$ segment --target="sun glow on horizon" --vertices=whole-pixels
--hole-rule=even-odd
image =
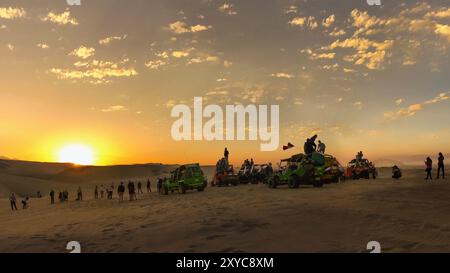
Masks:
[[[72,144],[65,146],[60,150],[58,154],[58,158],[59,162],[64,163],[71,163],[79,165],[92,165],[95,163],[94,160],[94,154],[92,148],[86,145],[80,144]]]

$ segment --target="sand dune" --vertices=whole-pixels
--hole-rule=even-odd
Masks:
[[[263,185],[244,185],[226,188],[209,188],[204,192],[189,192],[185,195],[177,194],[162,196],[155,193],[140,195],[138,201],[119,204],[116,200],[93,200],[92,193],[94,182],[86,182],[85,191],[86,201],[61,204],[50,206],[48,198],[32,199],[30,209],[10,212],[7,199],[1,199],[0,216],[0,252],[65,252],[65,244],[72,240],[80,241],[83,252],[365,252],[367,242],[375,240],[380,242],[384,252],[450,252],[450,180],[425,183],[423,170],[405,170],[405,178],[394,182],[389,176],[389,169],[380,169],[381,178],[376,180],[347,181],[339,184],[328,185],[320,189],[306,187],[298,189],[281,188],[273,190]],[[41,183],[33,180],[24,182]]]

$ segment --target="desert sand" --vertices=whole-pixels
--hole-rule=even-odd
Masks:
[[[165,196],[155,193],[155,177],[167,174],[174,167],[157,164],[126,166],[76,168],[67,164],[30,163],[17,161],[0,161],[0,252],[68,252],[65,248],[68,241],[80,241],[83,252],[367,252],[366,246],[369,241],[379,241],[383,252],[450,252],[450,179],[428,182],[423,180],[425,174],[423,170],[415,169],[404,170],[404,178],[398,181],[391,180],[389,168],[380,169],[380,178],[376,180],[347,181],[342,183],[326,185],[322,188],[303,187],[289,190],[286,186],[271,190],[264,185],[244,185],[222,188],[208,187],[205,192],[190,191],[185,195],[175,193]],[[93,190],[95,185],[116,183],[130,179],[144,181],[149,176],[152,180],[153,193],[138,195],[138,201],[120,203],[116,200],[93,200]],[[41,189],[44,198],[31,198],[30,209],[11,212],[7,195],[11,190],[22,196],[32,194]],[[58,190],[67,188],[71,194],[69,203],[50,205],[48,191],[52,188]],[[83,187],[85,201],[79,202],[74,201],[77,186]],[[204,167],[205,172],[211,177],[212,168]]]

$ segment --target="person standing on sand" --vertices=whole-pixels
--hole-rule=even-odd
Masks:
[[[136,198],[135,187],[134,182],[129,181],[128,186],[129,196],[129,200],[132,201],[136,200]]]
[[[94,198],[97,200],[99,197],[98,188],[97,184],[95,187],[94,194]]]
[[[114,188],[114,183],[112,183],[109,193],[109,199],[113,200],[111,199],[113,199],[113,194],[115,187]]]
[[[428,180],[428,179],[432,180],[432,176],[431,171],[432,173],[432,161],[430,157],[427,157],[426,161],[425,161],[427,176],[426,175],[426,180]]]
[[[52,188],[50,192],[51,204],[54,204],[54,199],[55,193],[53,189]]]
[[[125,187],[123,182],[122,181],[118,187],[118,193],[119,199],[119,203],[122,202],[123,202],[123,196],[125,191]]]
[[[105,190],[103,185],[101,185],[100,188],[100,196],[102,200],[104,197],[104,192]]]
[[[16,201],[16,197],[14,193],[12,193],[9,199],[10,201],[11,206],[11,210],[17,210]]]
[[[77,197],[76,201],[82,201],[83,199],[82,194],[82,190],[80,186],[77,191]]]
[[[137,186],[138,184],[138,194],[143,194],[142,188],[142,184],[139,180]]]
[[[161,194],[161,190],[163,182],[163,179],[162,178],[158,178],[157,187],[157,192]]]
[[[151,182],[149,178],[147,181],[146,189],[147,187],[147,193],[151,193]]]
[[[442,153],[440,151],[438,158],[438,166],[437,179],[441,178],[440,177],[440,173],[442,169],[442,178],[445,179],[444,162],[444,157]]]

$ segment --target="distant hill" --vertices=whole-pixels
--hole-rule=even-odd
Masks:
[[[67,182],[88,181],[93,181],[114,180],[132,178],[162,176],[169,174],[171,170],[175,169],[176,165],[148,164],[139,164],[135,165],[126,165],[104,166],[73,166],[64,170],[57,174],[52,175],[49,179],[56,181]]]
[[[37,192],[47,193],[52,189],[73,189],[78,186],[89,187],[94,184],[106,182],[115,182],[140,179],[149,177],[153,180],[157,177],[169,175],[170,171],[177,167],[174,165],[152,164],[123,165],[109,166],[79,166],[68,163],[51,163],[0,159],[0,198],[8,197],[11,192],[15,192],[19,196],[35,196]]]

